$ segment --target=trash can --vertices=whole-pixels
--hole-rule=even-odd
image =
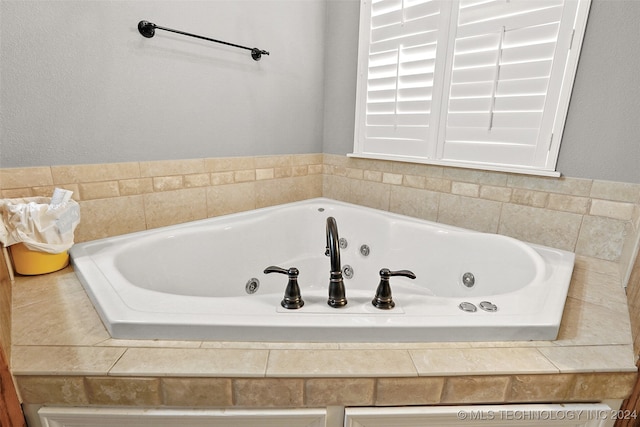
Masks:
[[[22,275],[38,275],[57,271],[66,267],[69,263],[69,255],[67,251],[56,254],[30,250],[26,247],[24,243],[17,243],[9,247],[13,264],[14,271]]]
[[[0,242],[10,250],[15,272],[25,275],[32,275],[43,274],[57,271],[67,266],[69,262],[68,249],[74,244],[74,231],[80,220],[80,209],[78,203],[70,199],[72,191],[55,189],[53,197],[34,197],[14,199],[0,199]]]

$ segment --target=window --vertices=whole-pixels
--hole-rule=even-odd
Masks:
[[[356,130],[353,156],[376,158],[558,176],[555,168],[580,47],[591,0],[362,0],[361,10]]]

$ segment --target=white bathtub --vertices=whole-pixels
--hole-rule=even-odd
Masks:
[[[574,253],[525,243],[504,236],[480,233],[326,199],[320,198],[74,245],[71,252],[74,268],[109,332],[114,338],[261,341],[392,342],[552,340],[557,336],[574,263]],[[347,247],[341,250],[342,266],[349,265],[354,272],[352,279],[344,279],[348,304],[340,309],[327,306],[330,260],[325,256],[327,219],[331,216],[336,219],[340,237],[347,240]],[[418,278],[391,277],[391,286],[395,308],[383,311],[371,305],[382,268],[412,270]],[[298,281],[305,305],[299,309],[285,309],[280,305],[288,279],[286,275],[262,273],[270,265],[300,269]],[[476,282],[470,288],[463,284],[464,273],[472,273]],[[250,295],[245,288],[258,279],[258,290]],[[369,256],[361,254],[361,245],[369,246]],[[462,311],[461,304],[477,311]],[[481,306],[498,309],[487,312]]]

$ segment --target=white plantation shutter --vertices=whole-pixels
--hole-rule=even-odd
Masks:
[[[440,28],[444,19],[441,14],[441,2],[432,0],[375,0],[362,4],[367,10],[367,18],[370,24],[363,61],[366,65],[360,84],[364,99],[358,116],[363,128],[361,143],[361,151],[375,153],[391,153],[399,155],[428,155],[429,144],[436,136],[434,126],[439,115],[432,117],[432,104],[437,53],[441,36]]]
[[[548,101],[556,99],[561,86],[551,84],[554,78],[562,80],[573,29],[573,20],[562,17],[575,17],[577,2],[558,0],[528,0],[498,1],[460,0],[452,59],[444,139],[441,150],[441,159],[448,160],[493,163],[518,166],[531,166],[554,169],[556,163],[547,166],[547,154],[551,139],[553,120],[544,120],[555,115],[554,103]]]
[[[590,0],[378,0],[369,5],[367,0],[362,1],[360,63],[366,65],[359,76],[355,155],[392,159],[554,175],[560,140]]]

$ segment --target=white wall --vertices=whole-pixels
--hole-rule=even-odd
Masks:
[[[359,0],[327,0],[327,15],[325,45],[324,117],[323,152],[335,154],[344,154],[352,152],[354,140],[355,106],[356,92],[359,25]]]
[[[640,0],[592,0],[592,5],[562,143],[558,165],[558,169],[568,176],[594,178],[617,181],[640,183]]]
[[[344,154],[352,151],[355,98],[359,0],[274,0],[138,1],[1,0],[0,11],[0,167],[11,167],[223,156],[321,152]],[[640,0],[593,0],[557,169],[567,176],[640,183],[640,62]],[[142,19],[171,27],[269,50],[273,53],[256,64],[242,51],[159,31],[154,39],[145,39],[137,33],[136,23]]]
[[[2,0],[0,9],[0,167],[10,167],[267,154],[322,152],[323,60],[325,0],[93,1],[42,1]],[[250,52],[157,30],[155,38],[147,39],[138,34],[137,23],[143,19],[164,26],[270,51],[259,63],[251,60]]]

